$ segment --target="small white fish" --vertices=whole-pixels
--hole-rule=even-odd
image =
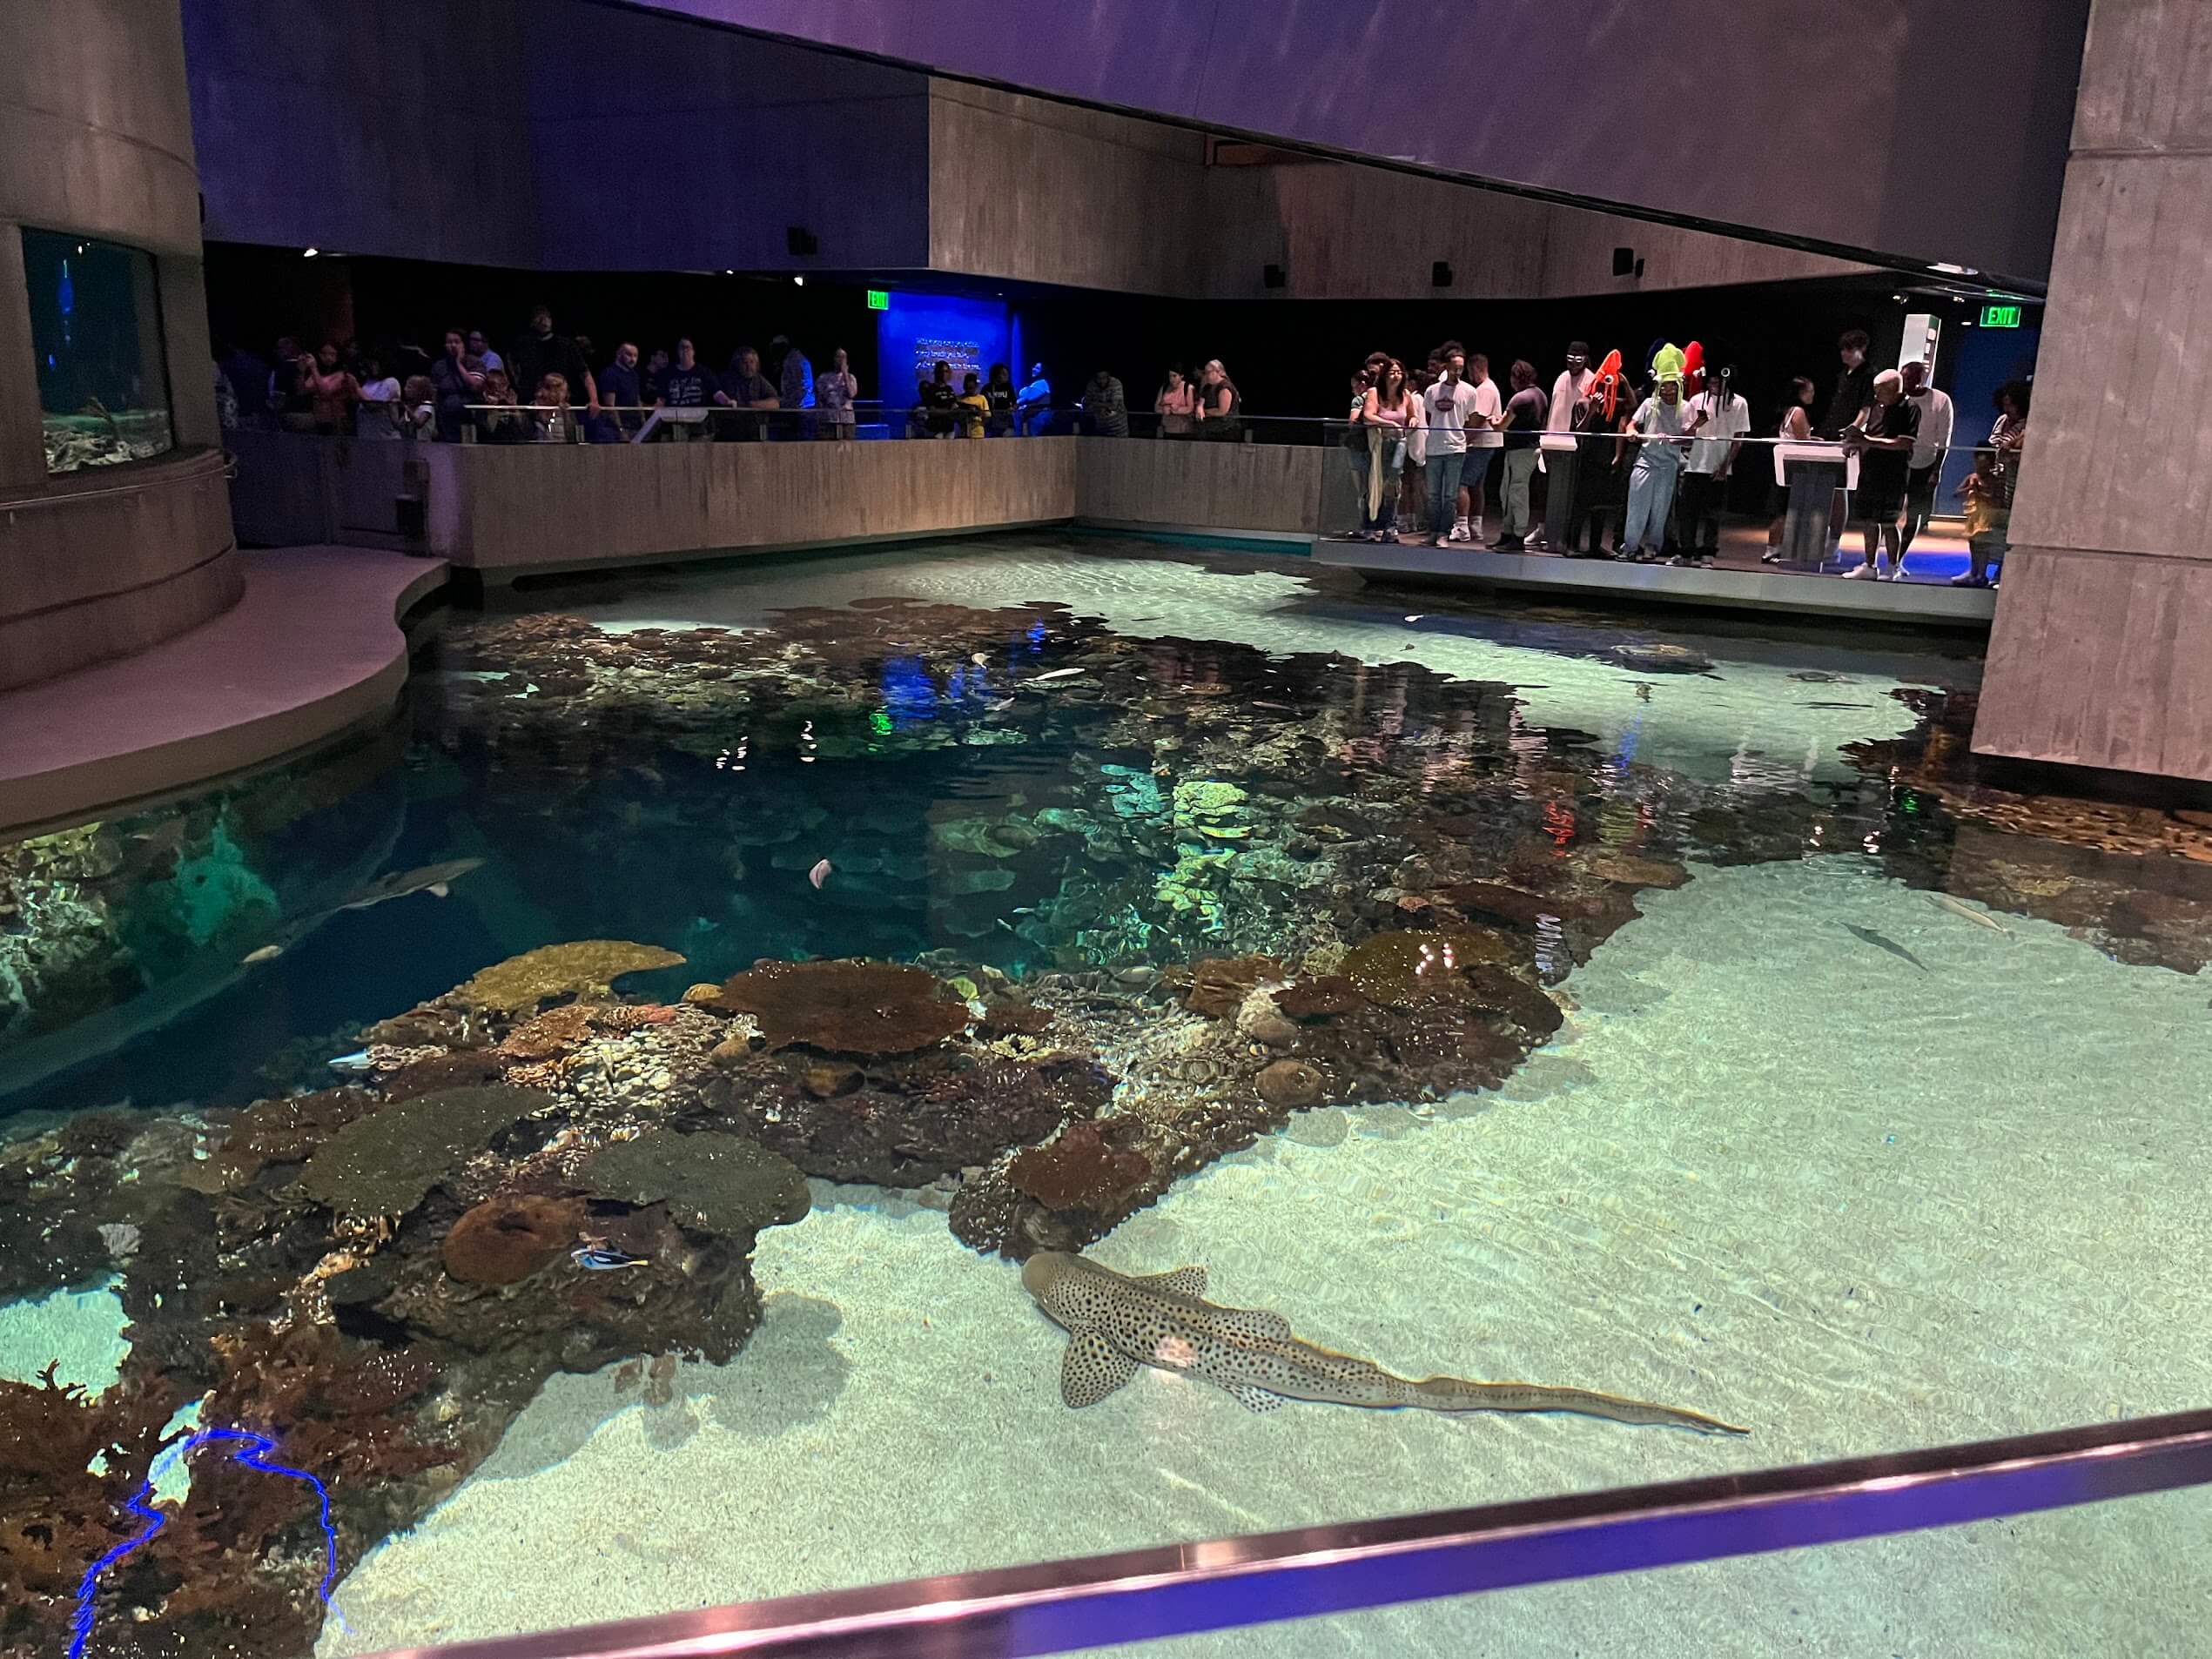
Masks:
[[[824,881],[834,870],[829,859],[824,858],[810,870],[808,878],[814,888],[819,890],[823,887]]]
[[[1415,614],[1404,617],[1403,621],[1409,624],[1418,622],[1425,618],[1425,614]]]
[[[1048,672],[1031,677],[1030,684],[1041,683],[1080,675],[1087,671],[1081,668],[1069,668]]]
[[[364,1048],[346,1055],[334,1058],[326,1063],[331,1070],[347,1075],[364,1075],[374,1069],[367,1049]]]
[[[2016,937],[2013,930],[1980,910],[1976,910],[1948,894],[1932,892],[1928,895],[1931,901],[1940,908],[1970,922],[2010,937]]]
[[[992,713],[1004,712],[1013,706],[1015,699],[1008,697],[986,705],[986,711]]]
[[[978,651],[972,654],[971,662],[978,668],[984,668],[988,666],[988,659],[985,653]]]
[[[241,965],[252,965],[273,960],[283,954],[285,946],[276,944],[271,944],[251,951],[241,959]]]

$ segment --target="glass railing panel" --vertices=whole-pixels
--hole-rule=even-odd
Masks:
[[[2002,1520],[1678,1566],[1092,1648],[1093,1659],[1302,1659],[1306,1656],[1500,1653],[1539,1659],[1635,1653],[1697,1655],[1702,1659],[1760,1659],[1785,1652],[1946,1656],[1947,1659],[2072,1659],[2085,1654],[2185,1656],[2202,1650],[2200,1557],[2212,1530],[2212,1496],[2202,1487]]]

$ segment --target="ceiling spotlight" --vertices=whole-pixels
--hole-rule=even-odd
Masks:
[[[792,278],[795,285],[803,287],[805,284],[805,277],[802,274],[794,274]]]
[[[317,247],[308,246],[303,252],[302,258],[312,259],[318,257],[319,251]]]

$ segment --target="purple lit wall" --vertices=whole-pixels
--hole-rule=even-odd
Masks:
[[[2088,0],[1091,0],[1085,4],[972,0],[643,0],[658,9],[872,54],[960,76],[1704,220],[2036,279],[2047,272]]]

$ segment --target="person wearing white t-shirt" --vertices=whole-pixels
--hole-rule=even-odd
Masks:
[[[1587,395],[1597,376],[1589,366],[1590,348],[1584,341],[1571,341],[1566,353],[1564,368],[1556,379],[1549,400],[1545,431],[1566,433],[1573,430],[1576,406]],[[1540,521],[1532,532],[1529,541],[1531,547],[1543,547],[1543,533]],[[1538,449],[1537,471],[1549,474],[1543,450]]]
[[[1747,401],[1729,389],[1733,370],[1725,367],[1708,373],[1704,389],[1688,402],[1688,413],[1700,435],[1691,445],[1680,486],[1680,543],[1684,558],[1710,560],[1717,556],[1726,484],[1751,425]]]
[[[1454,348],[1444,357],[1441,376],[1424,394],[1428,441],[1428,486],[1429,524],[1437,530],[1435,545],[1471,542],[1472,537],[1465,508],[1466,494],[1459,487],[1468,447],[1467,420],[1475,406],[1476,389],[1464,379],[1466,360],[1463,353]],[[1448,508],[1456,512],[1449,534],[1442,530]]]
[[[1498,388],[1487,373],[1487,358],[1478,353],[1468,358],[1467,377],[1475,392],[1471,410],[1465,422],[1468,452],[1464,459],[1458,502],[1460,518],[1468,523],[1473,541],[1483,541],[1489,473],[1503,452],[1504,403]]]
[[[1910,550],[1917,533],[1925,528],[1933,513],[1938,482],[1954,429],[1955,411],[1951,398],[1928,383],[1926,365],[1918,360],[1904,364],[1900,370],[1906,398],[1920,412],[1917,437],[1909,464],[1905,514],[1900,536],[1900,558]]]

